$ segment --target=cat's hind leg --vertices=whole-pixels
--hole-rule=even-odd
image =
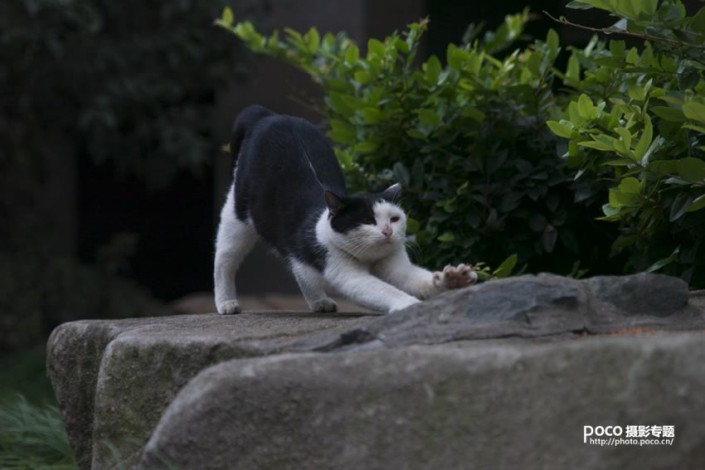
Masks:
[[[226,201],[221,211],[216,243],[216,250],[214,266],[214,290],[215,302],[218,313],[223,314],[233,314],[241,312],[237,299],[235,281],[236,272],[245,257],[253,248],[258,237],[251,222],[239,220],[235,214],[234,193],[234,185],[228,194]]]
[[[337,305],[334,300],[328,297],[325,291],[325,282],[322,274],[312,267],[305,264],[299,261],[290,260],[291,269],[300,288],[311,310],[315,312],[335,312],[337,309]]]

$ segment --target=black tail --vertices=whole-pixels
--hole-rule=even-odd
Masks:
[[[238,157],[240,153],[241,147],[244,140],[250,131],[257,122],[262,119],[273,114],[270,110],[258,105],[253,105],[246,108],[240,113],[236,119],[232,129],[230,147],[230,151],[233,156],[233,163],[237,162]]]

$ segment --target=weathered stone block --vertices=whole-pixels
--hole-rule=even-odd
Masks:
[[[588,469],[699,468],[705,460],[705,425],[695,411],[705,409],[705,342],[701,333],[664,333],[652,336],[591,337],[557,342],[494,340],[438,346],[416,346],[349,353],[281,355],[267,358],[228,361],[204,370],[181,391],[167,409],[150,440],[138,468],[263,469],[360,469],[575,468]],[[607,447],[582,442],[584,426],[672,425],[676,428],[674,445]]]
[[[113,450],[129,462],[137,458],[164,410],[183,385],[204,368],[227,359],[273,354],[296,338],[327,330],[342,332],[359,324],[364,318],[358,315],[340,314],[336,316],[287,312],[263,313],[232,316],[196,315],[123,320],[79,321],[62,324],[52,334],[48,343],[48,370],[62,413],[71,445],[81,468],[107,468],[114,463]]]
[[[232,316],[200,315],[128,320],[71,322],[56,328],[49,341],[48,368],[80,468],[113,468],[116,451],[124,466],[160,467],[160,458],[178,468],[465,468],[472,466],[539,468],[558,467],[600,468],[650,462],[665,468],[678,461],[688,463],[704,457],[705,427],[693,417],[702,406],[705,346],[702,333],[661,333],[642,336],[596,337],[592,334],[654,330],[705,330],[705,294],[688,292],[683,281],[656,275],[594,278],[580,281],[546,274],[495,281],[445,294],[391,315],[314,314],[306,313],[250,313]],[[597,448],[582,443],[582,425],[640,425],[677,425],[677,441],[666,456],[663,449]]]

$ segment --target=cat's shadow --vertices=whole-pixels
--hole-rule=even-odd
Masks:
[[[281,319],[285,318],[298,319],[347,319],[367,317],[376,317],[385,315],[381,312],[368,311],[352,312],[307,312],[288,310],[270,310],[262,311],[246,310],[237,315],[252,314],[264,317],[276,318]]]

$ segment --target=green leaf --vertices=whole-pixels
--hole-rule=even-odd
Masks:
[[[602,151],[615,151],[614,146],[602,142],[594,141],[586,141],[584,142],[579,142],[578,145],[582,147],[586,147],[591,148]]]
[[[470,58],[470,54],[466,51],[457,47],[457,46],[451,43],[447,47],[447,62],[449,67],[456,70],[461,70],[466,62],[468,62]]]
[[[350,66],[354,65],[358,61],[359,57],[359,48],[355,44],[351,44],[346,50],[344,59],[346,64]]]
[[[628,95],[631,99],[639,102],[643,102],[645,100],[646,94],[644,87],[640,84],[630,84],[628,87]],[[636,49],[631,49],[634,50]]]
[[[436,84],[440,75],[442,68],[440,61],[434,54],[423,64],[423,69],[425,73],[425,77],[428,82],[432,84]]]
[[[533,75],[538,77],[542,75],[541,66],[543,58],[543,54],[537,51],[529,55],[527,63],[527,67]]]
[[[378,40],[373,38],[368,41],[368,58],[375,55],[381,57],[385,56],[385,47],[382,42]]]
[[[574,53],[569,59],[565,76],[566,81],[576,84],[580,82],[580,62]]]
[[[326,104],[334,111],[340,115],[345,116],[351,114],[354,110],[355,101],[354,97],[345,94],[334,92],[330,92],[325,99]]]
[[[639,14],[643,13],[650,17],[656,13],[658,5],[658,0],[641,0],[635,1],[631,0],[639,7]]]
[[[613,207],[617,208],[626,207],[634,207],[638,205],[640,201],[640,196],[642,189],[641,183],[635,177],[627,177],[621,181],[617,188],[613,188],[609,190],[609,204]]]
[[[670,176],[675,174],[678,172],[677,163],[675,160],[657,160],[649,163],[648,168],[649,171],[661,176]]]
[[[652,142],[653,134],[653,128],[651,120],[647,113],[644,116],[644,129],[641,137],[634,150],[636,158],[642,162],[642,165],[646,163],[643,158]]]
[[[431,127],[436,127],[440,125],[442,121],[440,117],[436,111],[432,109],[420,109],[418,112],[419,121],[424,125]]]
[[[622,58],[625,56],[626,46],[625,41],[621,40],[613,40],[609,42],[609,49],[612,54],[616,58]],[[614,64],[617,65],[617,63]]]
[[[702,209],[705,208],[705,194],[704,194],[700,196],[699,196],[693,200],[692,204],[689,206],[686,212],[694,212]]]
[[[320,36],[316,28],[313,27],[303,36],[303,40],[309,52],[314,53],[317,51],[320,45]]]
[[[365,140],[355,145],[355,149],[357,152],[366,154],[375,152],[379,147],[379,143],[369,140]]]
[[[546,44],[548,47],[550,54],[551,60],[557,56],[559,49],[559,37],[556,31],[552,29],[549,29],[546,39]]]
[[[650,273],[655,272],[661,269],[676,260],[680,250],[680,247],[677,247],[670,256],[657,261],[644,271]]]
[[[231,8],[226,6],[223,10],[222,12],[221,19],[221,24],[227,27],[233,26],[232,25],[234,20],[234,16],[233,12]]]
[[[355,143],[356,139],[356,133],[354,127],[350,124],[344,121],[337,119],[331,119],[330,123],[331,125],[331,130],[327,134],[330,139],[337,143],[349,145]]]
[[[675,108],[667,106],[652,106],[649,110],[657,116],[662,119],[666,121],[673,122],[681,122],[685,120],[685,116],[682,110]]]
[[[469,117],[478,123],[482,123],[486,118],[486,114],[477,108],[471,107],[465,107],[462,111],[463,116]]]
[[[705,182],[705,161],[692,157],[686,157],[676,161],[678,175],[687,182],[700,183]]]
[[[451,242],[455,240],[455,236],[452,232],[448,231],[444,232],[444,233],[437,237],[438,241],[446,243]]]
[[[384,114],[382,110],[378,108],[372,107],[368,107],[363,109],[361,113],[365,124],[376,124],[380,122],[384,118]]]
[[[683,100],[679,97],[674,96],[664,95],[656,98],[674,106],[681,108],[683,104]]]
[[[421,130],[414,128],[413,128],[406,131],[406,134],[415,139],[426,140],[428,136],[428,133],[422,132]]]
[[[354,73],[354,80],[362,85],[365,85],[371,82],[371,76],[369,72],[365,70],[359,70]]]
[[[686,193],[680,193],[676,195],[676,196],[674,201],[671,206],[669,217],[669,222],[674,222],[682,217],[694,201],[693,200],[692,196]]]
[[[636,178],[632,177],[625,177],[620,183],[618,187],[621,192],[628,194],[640,194],[642,190],[642,186],[640,181]]]
[[[602,206],[602,210],[605,215],[604,217],[599,217],[598,220],[611,221],[618,221],[620,218],[620,214],[621,210],[620,207],[616,207],[610,204],[605,204]]]
[[[597,116],[595,116],[595,107],[591,98],[585,94],[581,94],[578,100],[578,111],[580,116],[585,119],[592,119]]]
[[[407,231],[412,234],[416,233],[420,230],[421,226],[419,222],[416,219],[409,217],[407,219]]]
[[[616,133],[620,136],[621,140],[623,141],[626,148],[629,149],[631,146],[632,135],[630,131],[625,128],[619,127],[614,129]]]
[[[456,193],[457,195],[461,195],[466,193],[470,183],[469,181],[465,181],[461,186],[457,188]]]
[[[518,254],[512,254],[503,261],[497,269],[493,272],[492,276],[495,278],[500,279],[508,277],[512,272],[516,265],[518,260]]]
[[[635,163],[632,159],[621,158],[617,158],[613,160],[609,160],[601,164],[604,166],[607,166],[620,167],[632,165]]]
[[[703,7],[690,19],[689,24],[689,29],[696,32],[701,34],[705,34],[705,7]]]
[[[705,134],[705,126],[701,126],[690,124],[685,124],[681,127],[688,129],[694,130],[702,134]]]
[[[588,10],[593,8],[593,6],[588,3],[584,1],[579,0],[575,0],[570,2],[566,5],[567,8],[584,10]]]
[[[705,105],[697,102],[688,102],[683,105],[683,114],[689,119],[694,120],[705,123]]]
[[[661,147],[666,141],[662,136],[658,136],[651,144],[644,154],[641,159],[641,165],[645,167],[649,165],[651,158],[655,151]]]
[[[442,208],[445,212],[450,213],[455,213],[457,210],[457,198],[453,196],[453,198],[441,200],[436,202],[435,205]]]
[[[559,122],[550,120],[546,122],[548,126],[553,133],[560,137],[569,138],[572,136],[573,130],[572,123],[569,121],[562,120]]]

